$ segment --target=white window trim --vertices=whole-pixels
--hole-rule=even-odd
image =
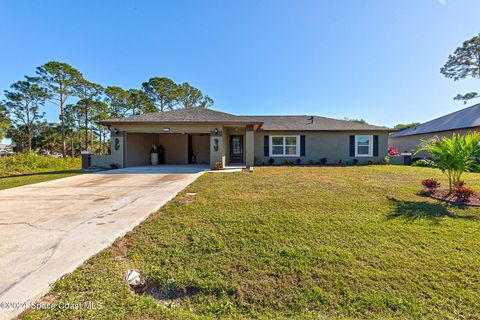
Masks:
[[[299,157],[300,155],[300,135],[270,135],[269,138],[269,151],[270,157]],[[280,137],[284,139],[283,150],[283,154],[276,154],[274,155],[272,151],[273,146],[272,142],[274,137]],[[289,137],[295,137],[296,139],[296,154],[285,154],[285,147],[286,147],[285,143],[285,139]],[[287,145],[290,146],[294,146],[292,145]]]
[[[355,157],[373,157],[373,135],[355,135]],[[358,136],[368,136],[369,138],[369,149],[368,154],[358,154]]]

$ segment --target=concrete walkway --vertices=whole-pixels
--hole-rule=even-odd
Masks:
[[[47,292],[51,284],[65,274],[71,272],[90,257],[108,246],[117,238],[123,235],[141,222],[151,213],[156,211],[209,168],[201,166],[166,166],[129,168],[82,175],[0,191],[0,319],[10,318],[16,315],[41,295]]]

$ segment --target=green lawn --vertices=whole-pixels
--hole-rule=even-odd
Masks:
[[[49,171],[33,173],[22,174],[4,177],[0,177],[0,190],[10,188],[31,184],[52,180],[71,176],[81,174],[81,170],[62,170],[60,171]]]
[[[52,180],[76,175],[81,173],[81,158],[57,158],[39,155],[33,152],[26,153],[18,153],[0,158],[0,190],[10,188]]]
[[[360,166],[356,167],[259,167],[252,173],[205,174],[161,210],[126,236],[56,283],[44,300],[55,304],[53,309],[23,313],[24,319],[65,318],[124,319],[244,317],[257,318],[480,318],[480,208],[462,208],[445,206],[434,200],[417,195],[422,178],[441,177],[437,171],[425,168],[386,166]],[[156,289],[156,298],[137,295],[129,291],[122,279],[124,271],[131,268],[141,270]],[[102,307],[94,309],[79,308],[65,309],[60,303],[78,303],[84,301],[98,302]],[[464,178],[467,184],[480,191],[480,175],[467,173]]]

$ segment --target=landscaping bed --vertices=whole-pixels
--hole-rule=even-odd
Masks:
[[[467,187],[465,182],[461,179],[448,189],[440,189],[441,183],[437,179],[433,178],[429,178],[422,181],[422,185],[424,188],[419,194],[426,196],[449,203],[454,205],[471,206],[480,206],[480,199],[478,194],[473,188]]]
[[[430,193],[431,192],[426,192],[422,193],[423,195],[431,197],[435,199],[443,201],[455,205],[476,206],[480,206],[480,199],[477,193],[471,196],[468,200],[469,201],[463,201],[459,200],[455,193],[455,191],[451,192],[448,190],[437,190]]]

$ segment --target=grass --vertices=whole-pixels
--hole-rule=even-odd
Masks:
[[[20,153],[6,157],[0,158],[0,190],[10,188],[47,181],[76,175],[81,173],[81,163],[79,158],[57,158],[42,156],[31,152],[29,153]]]
[[[42,182],[63,178],[81,174],[81,170],[62,170],[60,171],[50,171],[34,173],[14,175],[12,176],[0,177],[0,190],[5,189],[26,185]]]
[[[446,184],[445,179],[434,169],[390,166],[353,167],[258,167],[254,173],[205,174],[162,209],[108,249],[98,254],[72,273],[59,280],[43,301],[54,303],[51,310],[30,310],[22,315],[22,319],[71,318],[99,319],[212,318],[397,318],[480,318],[480,282],[477,277],[480,266],[480,208],[470,208],[446,206],[432,199],[417,195],[422,179],[434,177]],[[123,274],[127,269],[137,269],[147,276],[150,290],[156,296],[134,294],[124,285]],[[466,174],[464,180],[472,187],[480,191],[480,177],[476,174]],[[66,303],[79,303],[93,301],[95,308],[65,308]]]

